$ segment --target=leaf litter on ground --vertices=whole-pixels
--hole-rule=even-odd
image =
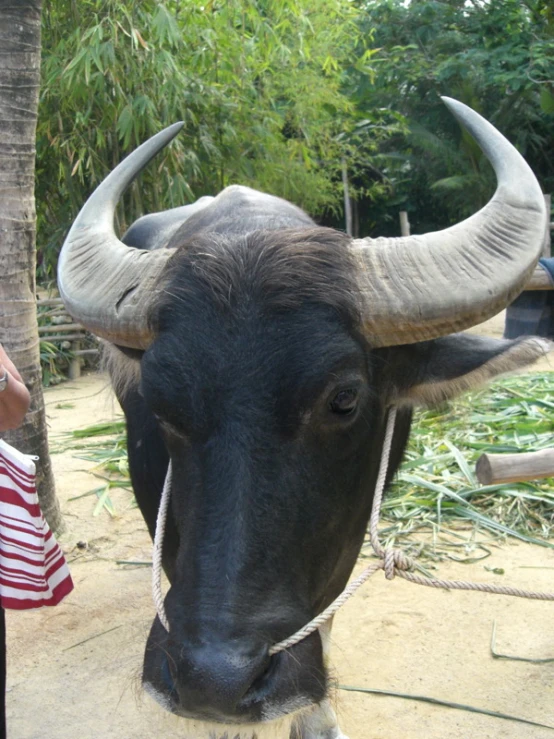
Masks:
[[[110,495],[111,490],[115,488],[128,489],[132,495],[127,458],[125,420],[118,420],[113,422],[96,424],[61,435],[52,449],[53,453],[71,449],[78,452],[75,456],[80,459],[96,463],[87,472],[99,478],[103,481],[102,485],[79,495],[71,497],[69,502],[89,496],[96,496],[97,500],[93,510],[93,516],[98,516],[104,509],[112,518],[118,514]]]

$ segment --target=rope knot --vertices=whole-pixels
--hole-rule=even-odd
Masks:
[[[385,573],[386,579],[391,580],[395,578],[396,570],[405,571],[410,571],[413,567],[413,560],[398,549],[389,548],[383,550],[382,556],[383,564],[383,569]]]

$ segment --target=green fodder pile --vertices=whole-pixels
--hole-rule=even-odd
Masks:
[[[554,372],[514,376],[498,381],[486,389],[467,395],[439,409],[418,411],[415,415],[409,446],[404,462],[383,504],[381,537],[386,542],[432,558],[445,556],[462,561],[473,561],[488,556],[488,544],[506,536],[551,547],[554,543],[554,479],[544,479],[528,482],[480,485],[475,477],[475,463],[482,453],[515,453],[536,451],[554,446]]]

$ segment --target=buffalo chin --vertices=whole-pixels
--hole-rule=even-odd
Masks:
[[[303,715],[312,712],[309,707],[302,706],[299,710],[292,705],[281,707],[277,710],[267,709],[268,719],[258,723],[232,725],[210,721],[205,721],[193,719],[183,716],[167,695],[161,692],[149,682],[143,682],[143,688],[156,702],[166,710],[171,712],[180,717],[179,728],[183,732],[182,739],[290,739],[327,739],[326,735],[306,735],[301,727],[303,723]]]
[[[179,728],[183,730],[182,739],[349,739],[339,729],[334,711],[327,698],[319,704],[296,709],[292,704],[280,707],[279,711],[289,710],[288,714],[277,717],[272,717],[274,711],[268,710],[268,719],[260,723],[252,724],[232,725],[196,720],[180,716]],[[143,687],[148,694],[165,709],[175,713],[167,696],[161,693],[149,683],[144,683]]]

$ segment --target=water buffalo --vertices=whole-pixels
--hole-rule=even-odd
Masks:
[[[358,555],[368,522],[388,407],[399,406],[389,477],[399,465],[409,432],[413,405],[438,403],[493,376],[533,361],[545,348],[534,339],[503,341],[456,333],[497,313],[521,291],[539,256],[545,225],[544,201],[538,183],[519,153],[488,123],[464,105],[450,100],[446,104],[478,141],[496,170],[499,185],[493,199],[474,216],[441,232],[403,238],[354,240],[339,232],[317,226],[305,213],[287,201],[240,186],[228,187],[215,198],[139,219],[120,241],[113,231],[114,209],[124,189],[179,130],[179,123],[156,135],[125,159],[94,192],[73,224],[60,257],[58,286],[71,315],[107,342],[113,384],[127,419],[130,471],[137,500],[152,536],[169,459],[173,470],[163,563],[171,585],[164,602],[169,632],[156,617],[146,644],[142,684],[162,705],[183,718],[183,737],[221,739],[332,739],[341,735],[329,704],[324,632],[317,632],[290,649],[273,656],[267,650],[321,612],[344,588]]]

